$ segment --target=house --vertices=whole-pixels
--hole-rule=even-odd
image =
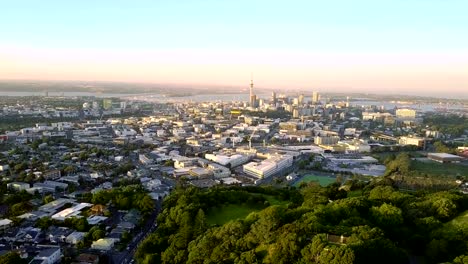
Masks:
[[[123,216],[123,219],[124,221],[134,223],[132,224],[137,225],[139,222],[141,218],[141,216],[138,210],[134,209],[131,209],[127,214]]]
[[[117,226],[123,229],[127,230],[131,230],[135,228],[135,224],[134,224],[130,222],[129,222],[124,221],[120,222]]]
[[[46,180],[55,180],[60,178],[61,176],[61,171],[56,169],[54,170],[50,170],[44,173],[43,176]]]
[[[106,209],[104,205],[98,204],[94,205],[90,208],[90,213],[94,215],[101,215],[103,214],[105,209]]]
[[[107,217],[95,215],[93,215],[87,218],[87,220],[88,224],[93,225],[95,225],[105,221],[109,218]]]
[[[0,165],[0,171],[5,171],[9,170],[9,165],[5,164],[4,165]]]
[[[65,242],[67,237],[74,231],[70,229],[65,227],[58,227],[52,226],[51,228],[50,226],[47,236],[47,240],[48,238],[51,243],[63,243]]]
[[[76,258],[76,262],[73,263],[86,264],[98,264],[99,262],[99,257],[98,255],[83,253]]]
[[[70,234],[66,237],[65,242],[70,244],[75,245],[79,243],[79,242],[84,240],[85,233],[83,232],[78,232],[76,231]]]
[[[102,238],[92,243],[91,248],[94,249],[103,251],[107,251],[111,250],[114,246],[115,242],[115,240],[110,238]]]
[[[40,236],[42,233],[41,229],[37,228],[29,227],[25,228],[23,228],[19,229],[18,233],[16,234],[15,241],[20,242],[32,242],[36,243],[40,242],[41,239]]]
[[[63,210],[51,216],[52,219],[60,221],[63,221],[68,218],[80,216],[82,210],[88,207],[91,207],[92,205],[93,204],[85,203],[79,203],[74,206]]]
[[[39,253],[30,263],[34,263],[49,264],[59,263],[61,259],[61,251],[59,247],[55,247],[57,248],[50,248],[42,250]],[[43,262],[38,262],[41,261]]]
[[[13,221],[12,221],[8,219],[1,219],[0,222],[0,231],[3,231],[9,228],[13,225]]]
[[[7,186],[8,189],[13,190],[19,191],[26,190],[30,188],[30,184],[29,183],[21,182],[10,182],[12,183],[8,183]]]

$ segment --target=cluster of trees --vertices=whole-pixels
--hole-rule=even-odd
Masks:
[[[395,184],[402,188],[416,190],[428,189],[435,190],[445,190],[455,188],[456,184],[453,177],[444,177],[437,175],[437,177],[428,173],[422,173],[416,169],[414,167],[411,156],[407,153],[404,152],[397,155],[389,155],[383,162],[386,166],[386,171],[385,176],[389,177],[393,180]]]
[[[227,188],[219,187],[207,190],[202,190],[192,187],[176,190],[165,200],[163,212],[158,217],[159,228],[139,245],[135,257],[139,263],[393,263],[408,263],[409,256],[424,256],[428,264],[449,261],[461,264],[468,249],[468,230],[448,228],[446,223],[468,208],[468,196],[455,192],[443,192],[413,195],[396,190],[383,179],[366,185],[354,184],[353,188],[363,187],[361,196],[347,198],[336,184],[326,188],[313,183],[298,189],[281,189],[283,197],[291,201],[286,205],[271,205],[258,212],[253,212],[244,219],[236,219],[219,226],[208,226],[205,212],[220,203],[241,203],[253,197],[258,197],[258,189]]]
[[[452,115],[431,114],[427,114],[424,119],[424,125],[429,126],[431,129],[456,137],[460,136],[464,134],[465,130],[468,130],[468,118],[461,116],[450,114]]]
[[[1,255],[0,256],[0,263],[5,264],[26,264],[29,262],[25,259],[22,259],[18,253],[11,251]]]
[[[133,208],[137,209],[144,215],[148,215],[152,213],[155,209],[155,204],[153,200],[141,186],[142,185],[135,185],[131,186],[126,186],[112,189],[108,190],[103,190],[96,193],[90,197],[86,197],[94,204],[107,204],[111,202],[113,206],[120,210],[128,210]]]
[[[11,194],[7,194],[6,195],[7,191],[6,185],[2,185],[2,191],[6,191],[0,194],[0,198],[1,204],[9,206],[8,207],[7,216],[12,217],[20,215],[30,210],[32,207],[29,203],[29,202],[33,197],[34,196],[30,194],[25,191],[15,192],[9,193]]]

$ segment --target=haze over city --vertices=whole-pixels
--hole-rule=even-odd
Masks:
[[[82,2],[44,1],[10,1],[2,4],[2,14],[0,18],[0,79],[105,81],[114,81],[204,85],[222,85],[247,87],[252,71],[257,87],[283,90],[294,89],[313,89],[330,92],[354,92],[397,93],[427,95],[466,96],[468,89],[468,38],[466,32],[468,22],[466,1],[362,1],[179,1],[175,2],[145,1],[131,2],[100,1],[90,6]]]

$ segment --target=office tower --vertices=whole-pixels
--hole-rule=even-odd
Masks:
[[[319,102],[320,98],[320,96],[318,92],[314,91],[312,97],[312,102],[313,104],[317,104]]]
[[[275,92],[272,92],[272,103],[275,104],[276,104],[277,101],[276,94]]]
[[[302,93],[300,96],[299,94],[298,100],[298,104],[301,105],[304,103],[304,96]]]
[[[112,109],[112,103],[113,103],[112,99],[103,99],[103,107],[105,110],[109,110]]]
[[[299,110],[296,108],[294,108],[293,113],[293,118],[299,118]]]

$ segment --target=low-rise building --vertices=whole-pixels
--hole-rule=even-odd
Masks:
[[[419,137],[415,137],[401,136],[398,141],[400,145],[412,145],[423,148],[425,147],[426,139],[424,138]]]
[[[13,225],[13,221],[9,219],[1,219],[0,222],[0,231],[3,231],[9,228]]]
[[[55,248],[50,248],[42,250],[39,253],[33,260],[38,260],[34,263],[48,264],[52,264],[59,263],[61,259],[61,252],[60,247],[53,247]],[[36,262],[38,261],[43,261],[41,262]]]
[[[70,234],[66,237],[65,241],[70,244],[75,245],[84,240],[85,233],[84,232],[80,232],[76,231]]]
[[[262,179],[273,175],[288,167],[292,166],[293,160],[293,156],[289,155],[273,155],[266,159],[260,162],[251,162],[247,164],[243,165],[243,170],[246,174]]]
[[[102,238],[92,243],[91,248],[94,249],[104,251],[109,251],[114,247],[115,241],[114,239],[110,238]]]
[[[221,165],[226,166],[233,168],[241,165],[244,164],[250,160],[251,156],[247,155],[236,154],[230,155],[227,153],[215,153],[211,154],[205,154],[205,158],[209,160],[213,161]]]
[[[431,160],[441,163],[458,163],[462,161],[464,159],[461,157],[456,155],[445,153],[428,153],[427,157]]]
[[[10,189],[18,191],[21,191],[26,190],[30,188],[30,184],[29,183],[21,182],[12,182],[7,184],[7,188]]]

